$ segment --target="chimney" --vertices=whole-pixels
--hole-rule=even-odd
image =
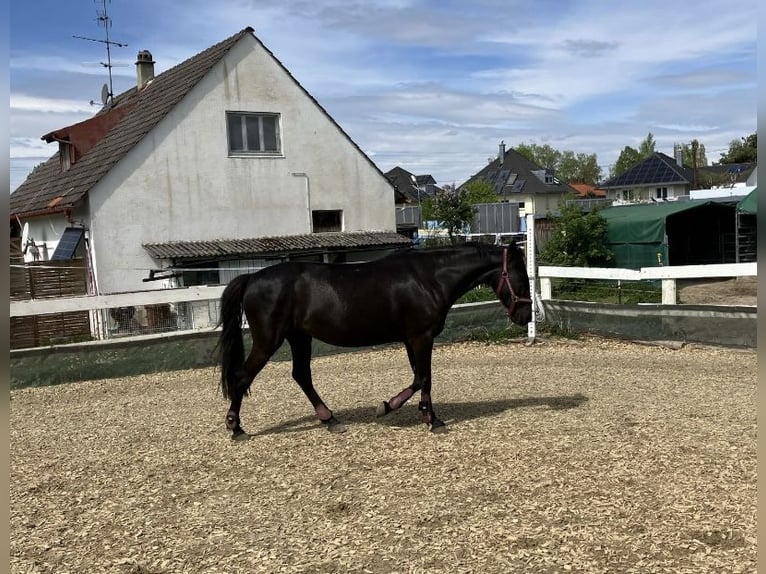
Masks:
[[[150,81],[154,78],[154,66],[155,62],[153,61],[152,54],[147,50],[143,50],[138,52],[136,64],[137,78],[137,88],[140,90]]]
[[[504,141],[501,141],[499,145],[499,150],[498,157],[500,161],[501,165],[503,163],[506,151]]]
[[[675,145],[674,143],[674,151],[675,159],[676,161],[679,166],[683,167],[683,146],[680,144],[676,143]]]

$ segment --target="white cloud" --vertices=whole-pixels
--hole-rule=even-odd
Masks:
[[[89,104],[87,101],[69,100],[32,96],[11,93],[10,98],[10,106],[11,112],[17,111],[47,113],[62,114],[81,113],[86,117],[94,114],[98,109]]]

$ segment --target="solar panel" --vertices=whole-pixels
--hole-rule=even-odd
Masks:
[[[509,175],[511,170],[509,169],[502,169],[499,173],[497,180],[495,182],[495,193],[499,195],[502,194],[502,190]]]
[[[51,260],[69,260],[74,258],[77,249],[83,237],[84,229],[80,228],[72,227],[65,229],[51,258]]]

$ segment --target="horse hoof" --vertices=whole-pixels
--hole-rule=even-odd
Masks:
[[[333,416],[327,420],[321,421],[325,426],[329,432],[334,433],[341,433],[346,432],[347,428],[337,419]]]
[[[337,423],[327,425],[327,429],[329,432],[338,434],[343,433],[347,431],[347,429],[345,425],[339,422],[335,422]]]
[[[384,416],[393,410],[387,401],[382,401],[378,406],[376,410],[376,417],[380,417]]]
[[[444,422],[438,420],[433,422],[430,426],[430,431],[435,434],[443,434],[447,432],[448,428]]]
[[[237,431],[239,432],[234,432],[231,437],[233,441],[246,441],[250,439],[251,438],[249,434],[242,430]]]

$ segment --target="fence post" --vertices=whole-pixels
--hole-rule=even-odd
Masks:
[[[534,213],[526,214],[527,230],[526,250],[527,252],[527,270],[529,278],[530,287],[531,311],[532,311],[531,320],[528,326],[528,343],[534,343],[536,336],[536,309],[535,305],[536,297],[536,289],[535,285],[536,281],[535,240]]]
[[[676,279],[662,279],[662,304],[671,305],[675,305],[677,302],[676,283]]]

